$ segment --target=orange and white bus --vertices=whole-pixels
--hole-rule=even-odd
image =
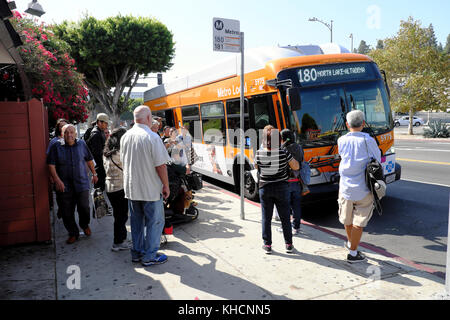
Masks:
[[[311,164],[311,194],[333,194],[338,188],[339,175],[338,171],[339,159],[337,152],[337,139],[348,131],[345,125],[345,115],[354,108],[365,112],[367,126],[364,130],[376,138],[383,156],[382,160],[387,184],[400,179],[401,167],[395,162],[393,127],[394,123],[389,102],[389,91],[385,79],[375,63],[367,56],[349,53],[346,49],[335,44],[250,49],[245,51],[245,182],[245,196],[250,199],[258,199],[258,188],[250,172],[253,168],[253,157],[261,142],[259,132],[269,123],[280,130],[288,128],[295,132],[297,141],[303,146],[306,160]],[[239,187],[239,169],[238,160],[240,156],[239,137],[234,131],[240,127],[240,57],[237,55],[212,67],[177,81],[159,86],[145,92],[144,103],[151,108],[153,114],[162,117],[168,125],[187,128],[193,138],[193,146],[200,159],[192,166],[195,171]]]

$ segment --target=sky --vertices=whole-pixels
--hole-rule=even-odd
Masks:
[[[445,46],[447,37],[450,32],[450,1],[446,0],[370,0],[347,0],[343,1],[329,0],[306,1],[302,0],[230,0],[226,1],[211,0],[38,0],[46,13],[40,19],[46,23],[59,23],[64,20],[79,21],[85,12],[98,19],[102,19],[119,14],[152,17],[163,23],[173,33],[176,51],[172,69],[162,76],[165,82],[188,75],[204,68],[235,53],[213,52],[213,30],[212,21],[214,17],[239,20],[241,32],[245,33],[245,48],[252,48],[270,46],[278,46],[328,43],[330,39],[330,30],[324,25],[318,22],[311,22],[307,19],[314,17],[327,23],[333,20],[333,41],[349,49],[351,45],[350,34],[353,34],[354,47],[358,47],[361,40],[365,40],[370,46],[376,46],[377,40],[395,36],[399,29],[401,20],[407,20],[409,16],[421,21],[423,28],[433,24],[438,43]],[[24,11],[31,0],[15,0],[18,10]],[[156,86],[156,79],[148,79],[149,87]]]

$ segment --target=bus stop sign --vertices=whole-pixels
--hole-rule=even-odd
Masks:
[[[240,25],[240,21],[236,20],[227,19],[219,18],[213,18],[213,50],[223,52],[233,52],[237,53],[241,52],[241,40]]]

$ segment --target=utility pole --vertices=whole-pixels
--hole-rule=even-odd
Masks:
[[[354,41],[353,33],[351,33],[349,37],[351,40],[351,53],[353,53],[354,48],[353,47],[353,42],[354,44],[353,40]]]

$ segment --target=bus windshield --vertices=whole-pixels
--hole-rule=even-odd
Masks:
[[[348,132],[345,123],[345,117],[347,112],[357,109],[364,112],[368,126],[364,131],[372,134],[378,134],[386,132],[393,128],[393,121],[384,85],[382,81],[371,81],[366,82],[343,84],[310,88],[304,88],[300,89],[301,102],[301,109],[293,112],[293,119],[297,125],[297,130],[299,134],[299,138],[302,143],[308,145],[323,145],[334,144],[340,136]]]

